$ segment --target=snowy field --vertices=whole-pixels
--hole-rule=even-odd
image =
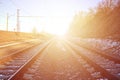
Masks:
[[[120,58],[120,42],[108,39],[96,39],[92,38],[94,39],[90,38],[92,39],[83,39],[83,41],[84,41],[88,44],[89,44],[94,48],[100,49],[101,50],[110,55],[114,56],[118,58]]]
[[[97,48],[100,49],[104,50],[115,47],[119,47],[120,46],[120,42],[114,41],[115,40],[105,39],[98,39],[93,38],[89,39],[83,39],[84,41],[90,43],[91,46],[92,44],[92,46]]]

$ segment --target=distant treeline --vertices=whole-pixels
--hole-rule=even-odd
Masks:
[[[102,0],[97,6],[97,7],[90,9],[89,8],[89,12],[81,12],[75,15],[74,19],[71,24],[69,31],[70,34],[74,36],[85,37],[113,37],[118,36],[120,39],[120,34],[119,36],[120,32],[120,0]]]

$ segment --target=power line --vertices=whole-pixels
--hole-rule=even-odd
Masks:
[[[36,18],[45,17],[43,16],[19,16],[21,17],[32,18]]]
[[[10,1],[11,1],[11,2],[16,8],[16,9],[20,8],[19,9],[23,10],[23,12],[29,15],[30,15],[30,12],[25,9],[20,7],[17,3],[17,6],[13,0],[8,0]]]

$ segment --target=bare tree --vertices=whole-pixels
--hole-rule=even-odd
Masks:
[[[97,11],[100,12],[105,13],[103,14],[107,13],[106,14],[110,12],[116,5],[118,0],[102,0],[98,5],[97,7]]]
[[[120,7],[120,0],[117,0],[117,7]]]

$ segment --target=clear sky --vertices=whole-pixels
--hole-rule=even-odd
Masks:
[[[44,30],[50,30],[49,28],[53,27],[57,29],[61,29],[59,27],[64,26],[68,26],[70,22],[71,21],[73,16],[80,11],[88,11],[89,8],[95,7],[100,0],[0,0],[0,29],[5,29],[6,21],[6,13],[9,13],[9,30],[13,30],[15,28],[16,24],[16,9],[20,9],[20,16],[42,16],[38,18],[32,17],[34,18],[26,17],[20,17],[20,21],[21,31],[32,31],[32,28],[35,27],[40,30],[37,31],[40,31],[42,27],[48,28]],[[60,25],[58,26],[58,24],[62,24]],[[56,27],[57,25],[58,27]]]

